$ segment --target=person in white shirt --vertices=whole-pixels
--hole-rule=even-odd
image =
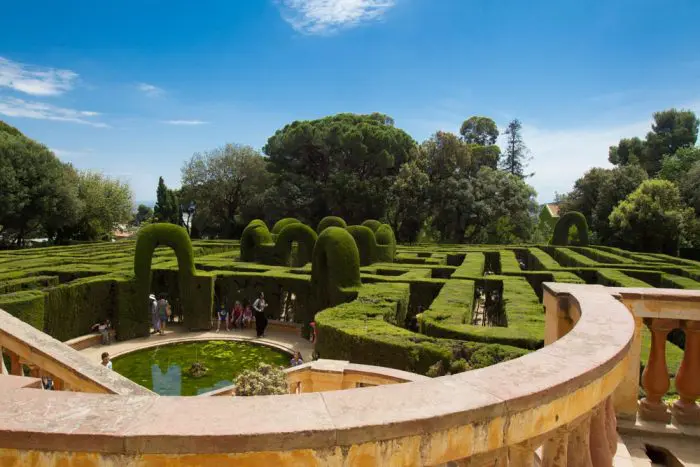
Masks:
[[[112,368],[112,363],[109,357],[109,353],[107,352],[103,352],[101,356],[102,362],[101,360],[101,364],[111,370]]]

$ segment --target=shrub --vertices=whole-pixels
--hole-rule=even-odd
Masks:
[[[235,396],[241,396],[281,395],[288,393],[288,388],[286,375],[281,368],[262,363],[254,370],[245,370],[236,378],[235,385]]]
[[[241,261],[251,262],[260,261],[263,256],[261,247],[264,245],[270,248],[274,245],[272,236],[269,231],[264,221],[257,219],[250,222],[243,231],[240,242]]]
[[[273,227],[271,233],[274,235],[279,235],[284,227],[293,224],[297,224],[302,223],[295,218],[283,218],[276,222]]]
[[[364,221],[361,225],[369,228],[375,233],[382,224],[380,221],[373,219],[369,219]]]
[[[572,225],[576,227],[579,237],[578,244],[582,246],[587,246],[589,242],[589,235],[587,222],[585,216],[579,212],[573,211],[566,213],[560,217],[555,226],[551,244],[564,246],[569,244],[569,230]]]
[[[346,229],[353,237],[359,252],[360,258],[360,266],[368,266],[375,262],[375,258],[377,253],[377,243],[374,232],[368,227],[355,225],[353,226],[348,226]]]
[[[287,265],[302,266],[311,261],[313,250],[319,236],[308,225],[298,223],[288,223],[279,233],[276,240],[275,248],[278,264]],[[298,242],[298,249],[296,257],[296,264],[292,264],[292,246],[293,242]]]
[[[393,262],[396,254],[396,239],[392,228],[387,224],[383,224],[376,230],[375,234],[377,246],[376,255],[376,261],[381,262]]]
[[[339,304],[354,296],[354,292],[361,285],[360,272],[360,261],[359,252],[354,239],[350,233],[343,228],[335,227],[328,227],[321,232],[315,245],[312,257],[311,288],[314,294],[315,311]]]
[[[335,216],[327,216],[322,219],[319,223],[317,229],[317,233],[320,234],[328,227],[335,227],[346,228],[347,226],[346,222],[342,218]]]

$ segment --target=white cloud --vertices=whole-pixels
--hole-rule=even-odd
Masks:
[[[59,95],[73,88],[73,86],[78,77],[78,74],[69,70],[34,66],[12,61],[6,58],[0,57],[0,87],[6,87],[21,92],[32,95],[41,96],[48,96]]]
[[[157,97],[163,95],[165,92],[165,90],[161,88],[151,84],[145,83],[139,83],[137,86],[138,89],[149,97]]]
[[[277,0],[280,6],[283,19],[289,23],[296,31],[307,34],[327,34],[343,28],[353,27],[365,22],[381,19],[387,11],[396,4],[396,0]]]
[[[190,126],[207,124],[209,122],[198,120],[170,120],[162,122],[163,123],[171,125],[188,125]]]
[[[81,158],[88,155],[94,151],[90,150],[69,150],[54,148],[50,148],[53,153],[57,156],[63,158],[67,158],[74,159]]]
[[[60,121],[77,123],[102,128],[110,127],[107,124],[91,120],[88,118],[99,116],[99,112],[77,110],[59,107],[39,102],[29,102],[18,98],[4,97],[0,97],[0,114],[12,117],[28,118],[44,120]]]

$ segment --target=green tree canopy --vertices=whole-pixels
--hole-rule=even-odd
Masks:
[[[679,183],[690,170],[692,166],[700,160],[700,147],[684,147],[679,149],[672,154],[664,156],[659,174],[659,177],[664,179]]]
[[[143,204],[139,204],[136,211],[134,215],[133,223],[136,225],[139,225],[152,219],[154,214],[153,209]]]
[[[157,201],[154,207],[154,218],[159,222],[163,222],[177,224],[181,223],[180,203],[177,191],[170,189],[165,185],[163,177],[159,177],[159,180],[157,190]]]
[[[196,210],[191,221],[193,228],[204,234],[226,238],[231,238],[250,220],[263,216],[264,191],[271,185],[271,177],[266,168],[267,164],[265,158],[249,146],[227,144],[226,146],[202,153],[197,153],[182,167],[182,199],[186,204],[194,203]]]
[[[498,127],[495,122],[491,118],[479,116],[473,116],[463,122],[460,129],[460,133],[465,142],[482,146],[494,145],[499,135]]]
[[[611,228],[621,244],[628,248],[640,251],[660,252],[675,254],[687,223],[693,219],[693,212],[683,204],[677,186],[668,180],[646,180],[640,186],[614,209],[609,218]]]
[[[368,218],[382,219],[386,217],[388,202],[386,194],[399,172],[401,165],[409,160],[415,142],[407,133],[393,126],[391,118],[382,114],[363,115],[339,114],[312,121],[296,121],[279,130],[269,139],[263,150],[269,157],[269,169],[275,176],[275,187],[268,199],[278,199],[285,204],[285,212],[276,212],[277,217],[295,216],[314,226],[325,215],[339,215],[351,223],[358,223]]]
[[[611,146],[609,150],[609,161],[616,165],[639,164],[646,170],[649,176],[654,177],[661,170],[663,158],[676,153],[679,149],[693,146],[697,141],[699,121],[696,115],[692,111],[684,110],[671,109],[654,113],[653,118],[652,130],[646,136],[645,141],[638,138],[626,138],[621,140],[617,146]]]
[[[503,170],[511,174],[521,178],[532,176],[534,174],[525,174],[525,169],[532,158],[529,155],[529,151],[523,140],[522,133],[522,124],[518,119],[514,119],[508,125],[504,133],[507,136],[505,150],[501,164]]]
[[[29,237],[43,234],[43,228],[52,217],[55,224],[61,223],[58,214],[67,214],[75,205],[75,190],[67,185],[70,171],[47,147],[25,136],[16,129],[0,121],[0,198],[0,242],[21,244]]]

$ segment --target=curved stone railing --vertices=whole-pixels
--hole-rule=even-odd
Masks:
[[[700,423],[700,406],[695,402],[700,396],[700,290],[615,288],[610,289],[631,312],[635,321],[635,338],[630,355],[630,373],[616,393],[616,405],[618,417],[634,420],[638,416],[641,421],[651,422],[673,423],[673,431],[692,432],[697,436]],[[667,343],[670,332],[677,329],[683,331],[683,355],[677,372],[667,364],[666,348],[674,344]],[[651,336],[648,358],[645,362],[641,360],[641,332],[645,326]],[[671,387],[670,372],[675,372],[674,384],[679,397],[670,407],[663,399]],[[638,401],[639,377],[646,396]],[[644,364],[644,371],[640,376],[640,363]]]
[[[0,458],[22,462],[40,455],[44,465],[68,465],[167,464],[182,456],[189,465],[440,465],[452,461],[465,461],[463,465],[530,465],[611,466],[617,440],[612,394],[627,375],[628,355],[634,332],[634,320],[625,307],[603,288],[556,284],[545,284],[548,345],[543,350],[495,366],[439,378],[351,390],[264,397],[208,397],[178,398],[86,394],[15,389],[3,391],[0,415]]]
[[[429,380],[428,377],[395,369],[375,366],[354,364],[344,361],[321,359],[283,370],[286,374],[290,394],[299,394],[313,392],[322,392],[351,389],[391,384],[413,382]],[[235,392],[235,384],[202,394],[197,397],[218,396],[232,396]]]

